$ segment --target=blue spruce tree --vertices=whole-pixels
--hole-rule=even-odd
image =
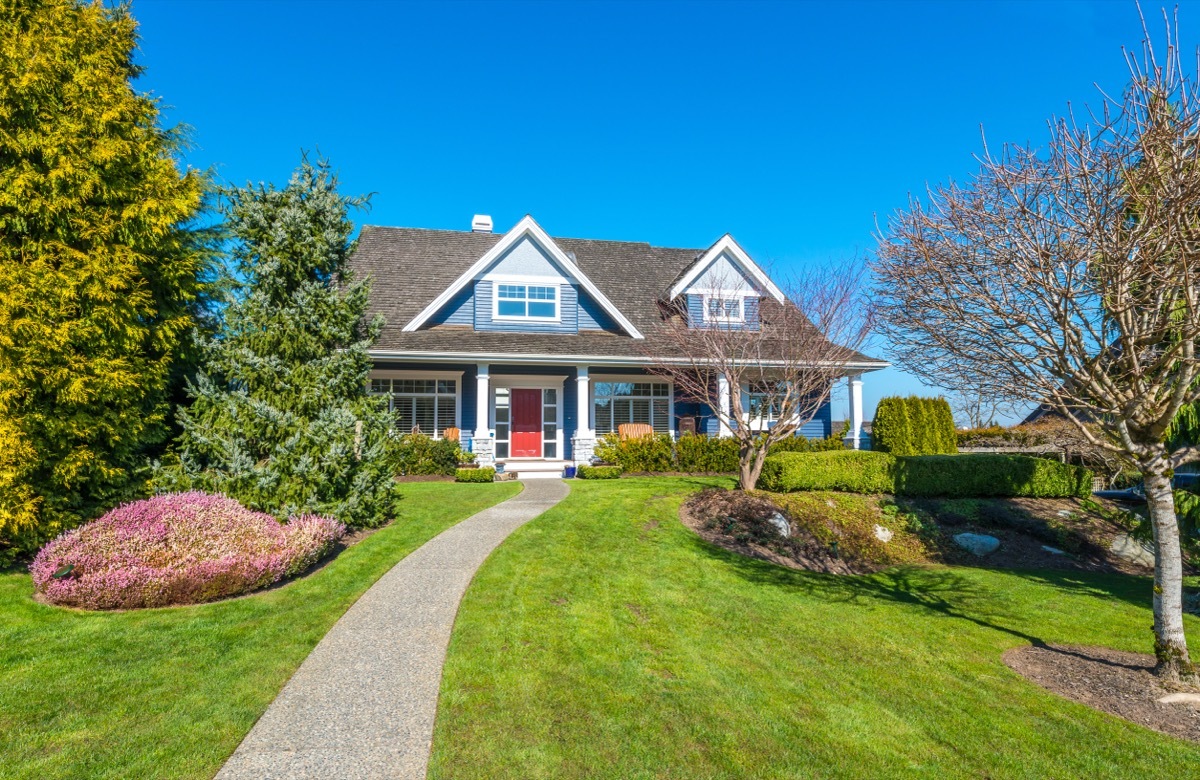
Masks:
[[[203,342],[203,368],[190,388],[191,404],[179,411],[178,462],[161,469],[159,484],[170,489],[195,488],[231,495],[246,505],[284,518],[301,513],[323,513],[356,527],[380,525],[392,516],[397,495],[387,450],[393,415],[367,392],[369,354],[383,325],[382,319],[367,320],[368,283],[351,277],[346,263],[354,247],[348,209],[365,205],[366,199],[339,195],[337,179],[325,160],[312,164],[306,158],[283,189],[263,184],[225,190],[223,209],[231,242],[231,264],[239,280],[238,291],[227,304],[220,332]]]

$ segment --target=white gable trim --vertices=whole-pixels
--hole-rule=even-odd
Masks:
[[[734,240],[728,232],[706,252],[669,291],[669,299],[674,299],[685,292],[722,254],[727,252],[769,295],[781,303],[786,300],[782,292],[765,273]]]
[[[416,317],[403,327],[402,332],[414,332],[435,314],[469,283],[481,277],[491,264],[522,239],[528,236],[548,252],[564,273],[583,288],[618,324],[627,334],[636,339],[644,339],[643,335],[591,281],[545,232],[532,217],[527,215],[494,246],[426,307]]]

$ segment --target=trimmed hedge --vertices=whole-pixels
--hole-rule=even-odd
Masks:
[[[769,456],[764,465],[759,484],[762,489],[774,492],[825,490],[870,494],[894,492],[895,458],[887,453],[867,451],[844,450],[837,452],[805,453],[786,453]]]
[[[950,406],[944,398],[926,398],[911,396],[907,398],[891,397],[882,399],[878,405],[872,427],[873,449],[899,456],[946,454],[957,453],[957,435]]]
[[[595,454],[600,460],[620,466],[625,473],[651,472],[715,473],[736,473],[739,468],[739,443],[733,437],[712,437],[701,434],[685,434],[673,443],[669,435],[663,434],[623,440],[615,432],[604,436],[596,445]],[[845,449],[841,438],[810,440],[800,435],[771,444],[771,455],[783,452],[813,452]]]
[[[459,465],[461,448],[459,442],[446,439],[434,439],[427,435],[409,433],[391,441],[389,453],[394,471],[398,476],[429,475],[437,475],[448,476],[455,475]]]
[[[845,451],[834,453],[787,453],[768,457],[760,483],[763,489],[776,492],[827,490],[860,493],[889,493],[914,497],[1086,497],[1091,493],[1092,474],[1089,470],[1049,460],[1023,456],[982,454],[898,457],[882,452]]]
[[[482,468],[466,469],[461,468],[456,470],[455,475],[455,481],[462,483],[490,483],[494,481],[495,473],[495,469],[491,467],[486,467]]]
[[[738,442],[730,437],[710,437],[705,435],[683,434],[675,443],[675,466],[677,471],[689,473],[702,473],[706,472],[723,473],[737,472],[740,467]]]
[[[620,466],[596,466],[580,465],[577,470],[577,477],[581,479],[616,479],[620,477],[622,470]]]
[[[666,433],[622,440],[618,433],[612,432],[604,436],[597,444],[594,451],[595,456],[606,462],[617,464],[626,472],[662,472],[674,470],[674,456],[671,438]]]

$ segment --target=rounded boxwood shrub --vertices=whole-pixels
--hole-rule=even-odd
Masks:
[[[613,432],[604,436],[597,444],[594,452],[595,456],[606,462],[619,465],[624,472],[665,472],[674,470],[674,457],[671,437],[665,433],[626,439],[621,439],[617,433]]]
[[[496,472],[494,467],[481,467],[483,468],[463,469],[456,469],[455,481],[462,483],[493,483]]]
[[[165,495],[120,506],[100,518],[63,535],[43,547],[30,567],[36,591],[50,603],[88,609],[128,609],[200,603],[255,590],[305,570],[327,553],[345,533],[345,525],[331,518],[311,515],[296,517],[284,525],[269,514],[249,510],[229,497],[196,492]]]

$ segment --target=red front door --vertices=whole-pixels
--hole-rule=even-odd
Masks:
[[[511,394],[511,437],[510,448],[512,457],[542,457],[542,391],[538,389],[512,389]]]

